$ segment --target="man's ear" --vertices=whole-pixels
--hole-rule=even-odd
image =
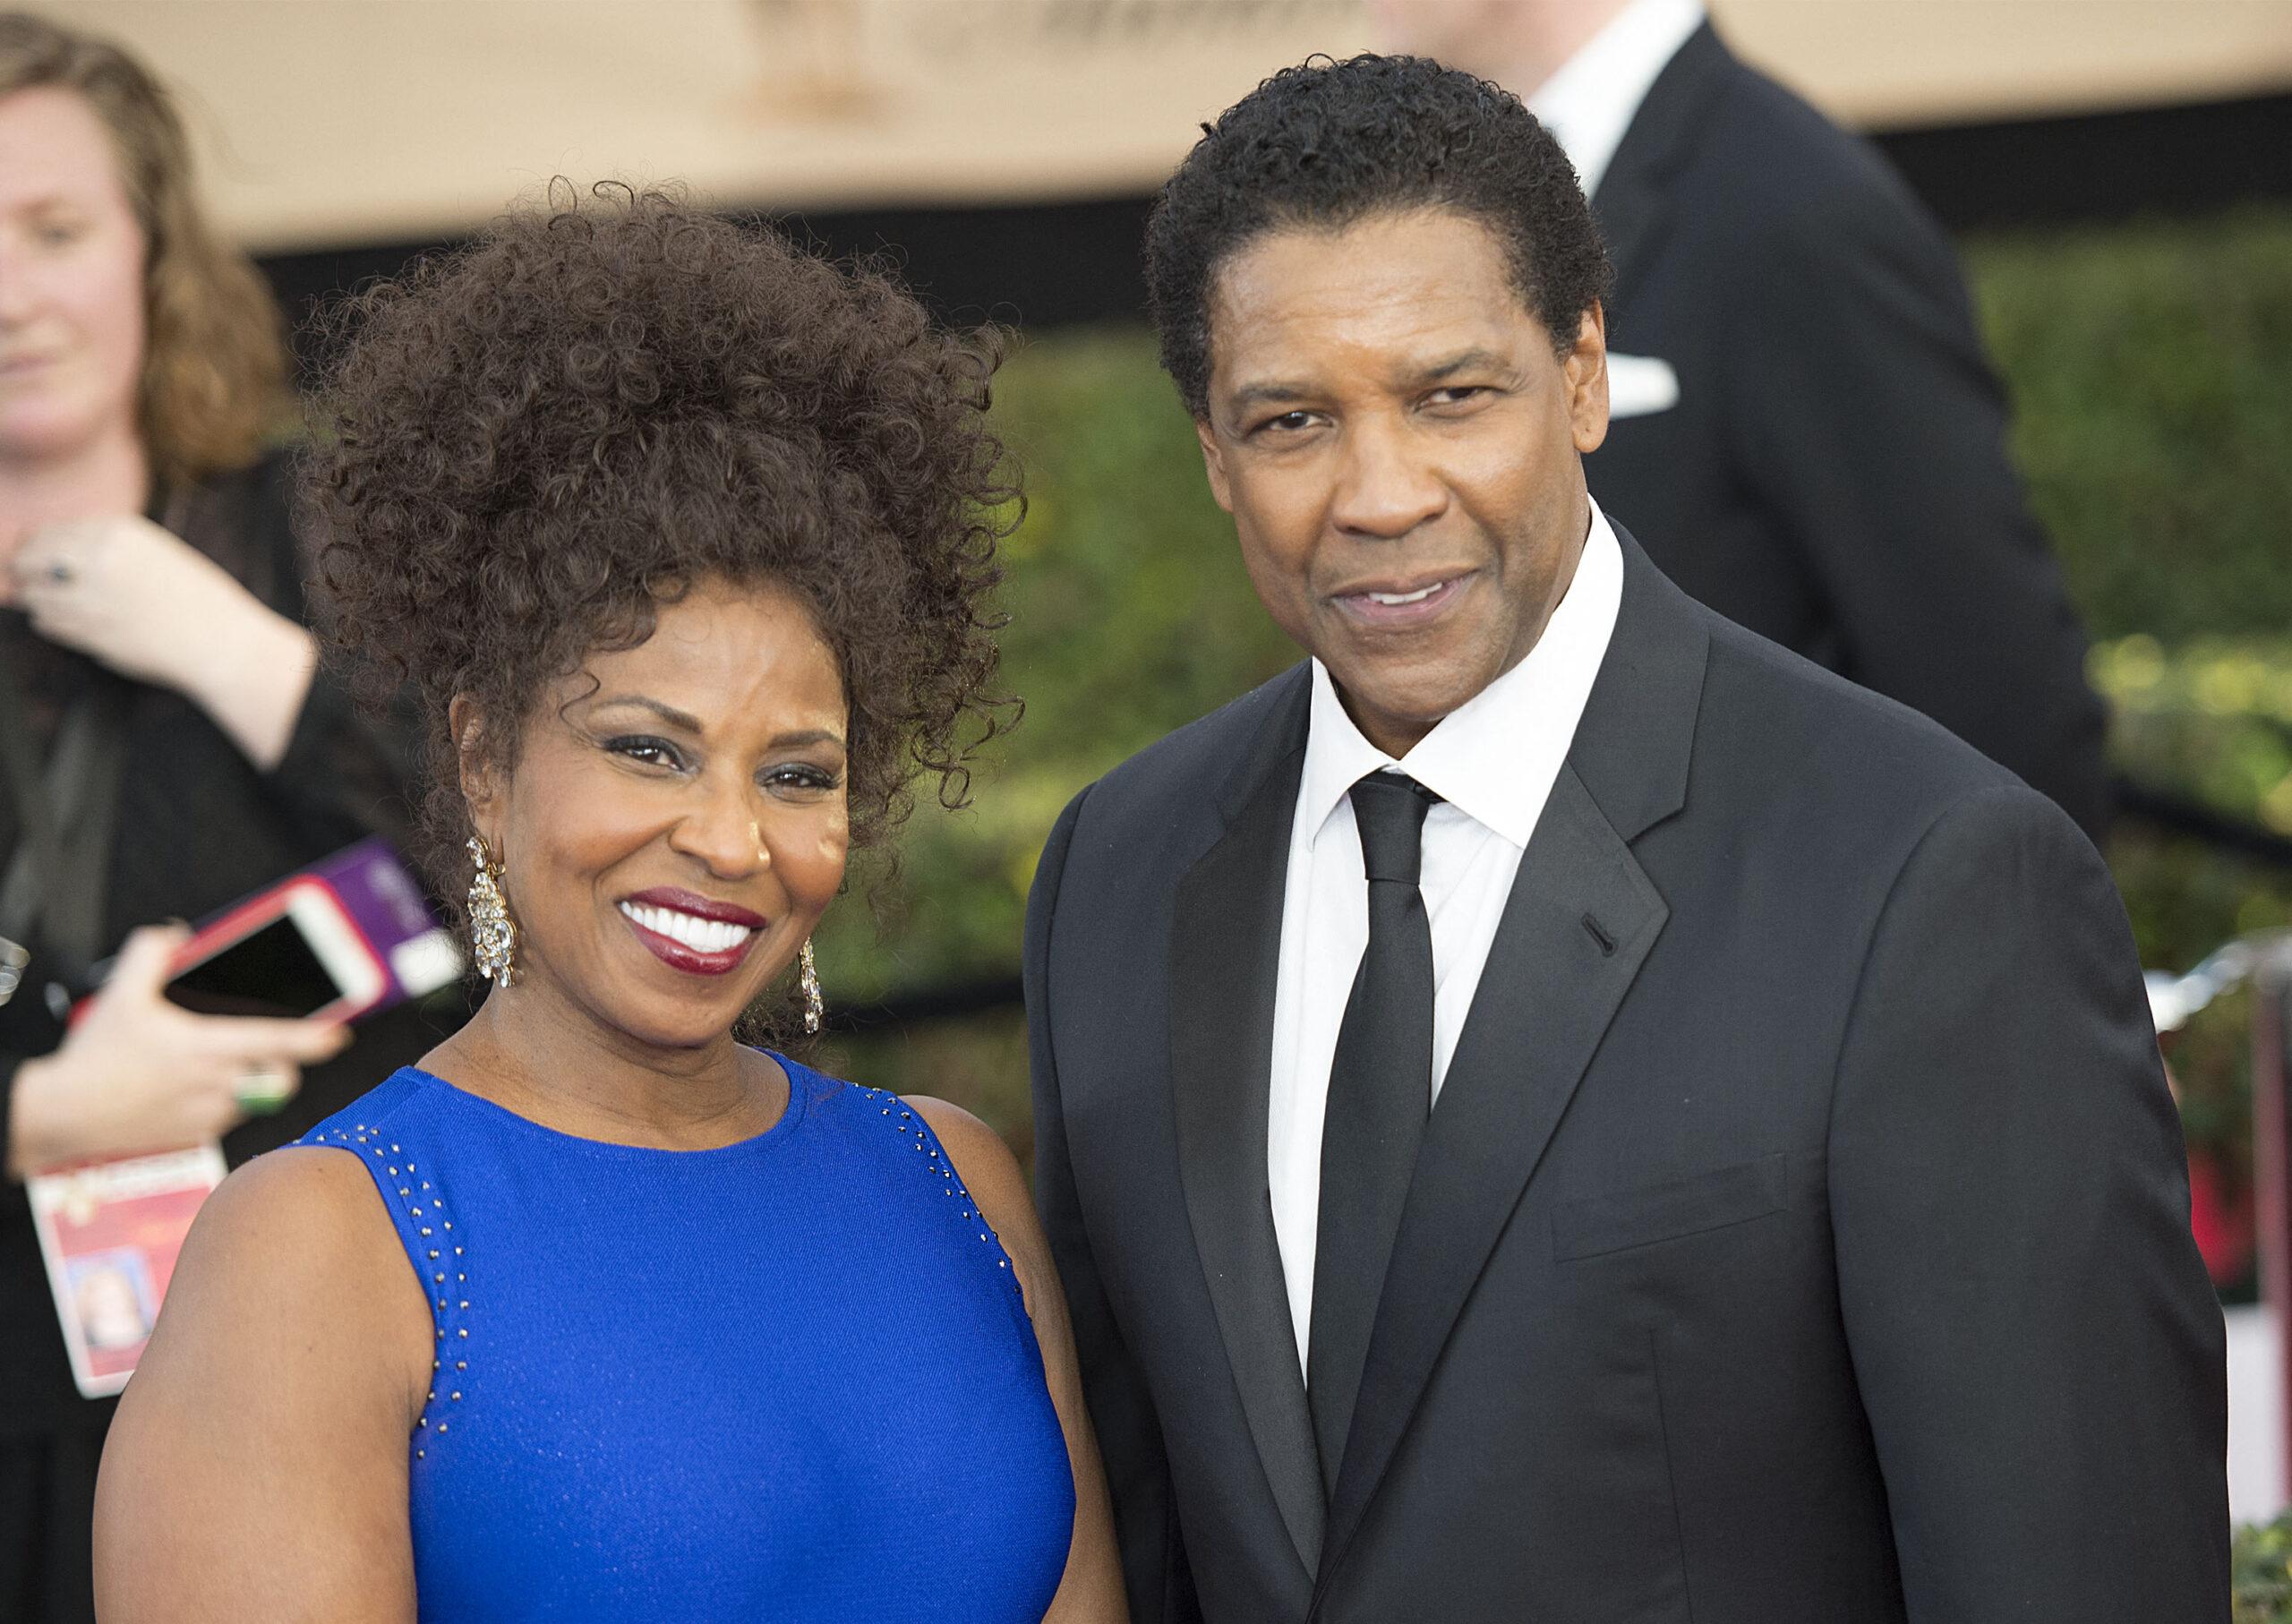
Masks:
[[[1213,498],[1221,509],[1230,514],[1233,510],[1228,478],[1213,426],[1206,417],[1198,417],[1193,421],[1197,438],[1202,452],[1208,481]]]
[[[1562,363],[1569,387],[1572,438],[1578,454],[1589,454],[1604,442],[1609,423],[1610,404],[1604,308],[1596,301],[1584,311],[1574,346]]]
[[[457,694],[449,702],[448,717],[449,731],[455,744],[459,783],[475,830],[498,851],[498,843],[489,830],[498,799],[498,774],[488,760],[484,748],[484,724],[475,701],[467,694]]]

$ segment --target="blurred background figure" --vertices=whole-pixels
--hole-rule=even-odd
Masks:
[[[1732,55],[1696,0],[1373,0],[1390,49],[1433,57],[1512,89],[1559,136],[1591,198],[1616,269],[1609,330],[1613,421],[1607,444],[1586,463],[1592,492],[1680,585],[1738,622],[1928,714],[2057,801],[2098,843],[2108,815],[2104,708],[2083,680],[2086,637],[2007,456],[2006,398],[1984,356],[1954,250],[1938,225],[1875,150]]]
[[[337,1054],[347,1034],[321,1025],[196,1017],[160,992],[180,930],[157,922],[196,919],[384,825],[403,789],[396,751],[354,720],[346,697],[317,671],[283,457],[263,445],[290,411],[279,320],[268,288],[244,256],[208,230],[194,199],[184,132],[166,97],[135,62],[110,46],[24,14],[0,13],[0,935],[30,953],[0,1019],[0,1619],[60,1621],[91,1618],[89,1529],[95,1471],[112,1404],[80,1398],[70,1372],[21,1182],[47,1166],[225,1135],[235,1161],[294,1136],[349,1097],[351,1076],[317,1084],[278,1115],[244,1119],[295,1090],[300,1068]],[[68,1037],[59,1014],[124,939],[115,972]],[[411,1031],[363,1047],[355,1077],[367,1080],[420,1046]]]
[[[882,92],[869,79],[860,13],[846,0],[748,0],[750,15],[771,66],[756,85],[754,109],[759,119],[769,122],[854,121],[882,112]]]

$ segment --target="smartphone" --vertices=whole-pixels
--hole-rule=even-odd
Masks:
[[[201,928],[182,949],[165,993],[171,1001],[195,1013],[216,1015],[347,1021],[375,1005],[390,987],[389,974],[333,890],[317,878],[300,877],[258,895]]]

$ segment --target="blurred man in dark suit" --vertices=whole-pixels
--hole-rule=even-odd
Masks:
[[[1374,0],[1391,48],[1431,56],[1512,89],[1556,134],[1577,168],[1616,267],[1610,320],[1613,425],[1606,445],[1585,464],[1591,491],[1679,585],[1732,620],[1928,714],[2056,800],[2097,841],[2108,816],[2102,707],[2083,680],[2084,635],[2006,453],[2006,403],[1979,344],[1954,252],[1938,226],[1874,150],[1731,54],[1695,0]]]

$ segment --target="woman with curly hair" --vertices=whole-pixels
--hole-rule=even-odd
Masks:
[[[1006,1620],[1122,1617],[1110,1522],[1060,1295],[1016,1165],[993,1133],[954,1107],[842,1081],[734,1039],[734,1025],[790,970],[816,1025],[808,936],[843,884],[847,851],[889,833],[919,771],[960,801],[964,740],[992,722],[994,547],[1012,494],[983,415],[992,350],[936,332],[911,297],[658,193],[607,190],[505,219],[472,250],[365,297],[311,486],[348,652],[423,695],[440,772],[425,812],[441,859],[464,850],[475,949],[493,987],[469,1027],[306,1137],[233,1176],[201,1213],[105,1457],[97,1527],[98,1594],[106,1620]]]

